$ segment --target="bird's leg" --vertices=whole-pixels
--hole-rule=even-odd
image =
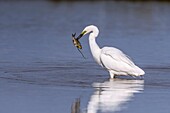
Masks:
[[[111,72],[110,70],[109,72],[111,80],[112,79],[116,78],[114,77],[116,76],[112,73]]]

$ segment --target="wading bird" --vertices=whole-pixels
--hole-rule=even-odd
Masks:
[[[115,76],[122,75],[140,76],[145,74],[145,73],[142,69],[135,65],[133,61],[125,54],[120,50],[116,48],[112,47],[106,47],[100,48],[96,42],[96,37],[97,37],[99,33],[99,29],[95,26],[94,25],[90,25],[86,27],[85,27],[81,34],[79,35],[78,39],[79,39],[83,36],[89,33],[89,43],[92,55],[97,63],[109,71],[110,77],[111,78],[115,78]]]

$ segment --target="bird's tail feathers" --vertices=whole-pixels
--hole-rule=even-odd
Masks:
[[[135,76],[140,76],[145,74],[145,73],[142,69],[137,66],[134,67],[136,68],[134,68],[132,73],[131,74]]]

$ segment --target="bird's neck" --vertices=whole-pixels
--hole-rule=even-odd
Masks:
[[[91,51],[92,54],[97,63],[100,64],[100,56],[101,50],[96,42],[96,38],[94,34],[92,32],[89,37],[89,43]]]

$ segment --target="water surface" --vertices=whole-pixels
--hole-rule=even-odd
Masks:
[[[148,112],[161,113],[170,113],[169,105],[170,91],[170,54],[169,50],[170,34],[169,30],[170,10],[170,4],[166,2],[111,2],[62,2],[40,1],[0,1],[0,76],[0,112],[7,113],[68,113],[76,109],[82,112],[93,113],[144,113]],[[144,79],[128,77],[124,79],[120,78],[113,80],[109,80],[109,74],[94,62],[89,50],[88,39],[87,35],[81,39],[83,47],[83,52],[88,59],[83,59],[82,57],[72,44],[71,39],[71,34],[76,32],[77,34],[81,32],[85,26],[90,24],[94,24],[98,26],[100,30],[100,34],[97,40],[100,46],[113,46],[119,48],[130,56],[135,62],[139,66],[144,69],[146,73]],[[80,106],[75,108],[76,105]]]

